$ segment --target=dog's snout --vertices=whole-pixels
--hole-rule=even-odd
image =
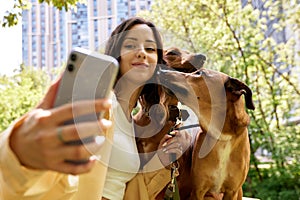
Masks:
[[[198,69],[202,68],[206,60],[206,56],[202,54],[195,54],[193,57],[193,61],[192,59],[190,63],[197,69]]]
[[[195,59],[201,61],[205,61],[206,60],[206,56],[202,54],[196,54],[195,57]]]

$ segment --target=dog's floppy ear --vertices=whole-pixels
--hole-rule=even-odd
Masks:
[[[252,93],[251,89],[245,84],[237,79],[231,77],[230,76],[226,82],[225,82],[224,86],[226,90],[239,97],[243,94],[245,95],[246,108],[253,110],[255,109],[254,103],[253,105]]]

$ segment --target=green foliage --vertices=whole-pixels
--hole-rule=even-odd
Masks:
[[[244,185],[244,196],[253,196],[254,193],[256,195],[254,196],[263,200],[283,200],[287,199],[292,200],[298,200],[300,196],[300,169],[299,165],[290,165],[284,169],[275,167],[269,168],[261,168],[262,181],[256,175],[256,173],[252,167],[249,172],[248,181]]]
[[[49,76],[41,70],[37,70],[29,67],[23,67],[22,65],[20,71],[11,77],[4,76],[0,76],[0,91],[1,95],[0,104],[0,132],[7,128],[13,121],[21,116],[27,112],[35,106],[39,101],[42,97],[44,93],[46,88],[50,82]]]
[[[2,25],[2,27],[10,27],[18,24],[19,18],[20,17],[22,16],[22,10],[29,9],[31,5],[28,1],[24,0],[14,0],[14,2],[12,6],[11,10],[5,12],[7,13],[4,15],[2,20],[0,21]]]
[[[39,3],[44,3],[44,2],[48,4],[52,5],[60,10],[65,9],[67,11],[71,8],[75,8],[75,5],[78,3],[84,3],[87,1],[85,0],[39,0]]]
[[[31,4],[29,1],[25,0],[14,0],[11,10],[7,11],[5,15],[1,21],[0,22],[2,25],[2,27],[10,27],[18,24],[19,22],[20,17],[22,17],[22,11],[25,10],[26,10],[31,8]],[[39,3],[46,3],[60,10],[64,9],[64,10],[68,11],[70,8],[74,8],[74,10],[77,3],[84,3],[87,1],[85,0],[39,0]]]
[[[300,126],[288,122],[294,117],[300,116],[300,90],[299,86],[300,68],[299,57],[300,5],[297,0],[261,0],[262,9],[258,9],[254,3],[259,1],[247,1],[243,5],[240,0],[203,0],[199,1],[185,0],[155,0],[151,11],[139,13],[144,17],[151,19],[154,23],[160,27],[164,40],[165,47],[176,46],[190,51],[207,54],[208,60],[205,67],[224,72],[243,81],[252,89],[254,102],[256,107],[255,111],[247,111],[252,119],[249,128],[252,155],[251,160],[252,169],[244,189],[248,192],[248,196],[259,197],[263,199],[299,199],[299,182],[296,181],[299,176],[299,165],[296,161],[300,161]],[[267,170],[259,167],[260,158],[254,154],[260,148],[268,152],[268,157],[273,163]],[[286,183],[290,182],[298,185],[298,189],[280,183]],[[279,186],[283,188],[278,190]],[[289,170],[291,168],[296,170]]]

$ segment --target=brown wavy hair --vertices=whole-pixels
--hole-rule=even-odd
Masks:
[[[163,45],[161,35],[155,25],[151,22],[139,17],[134,17],[128,19],[124,21],[115,28],[106,44],[105,53],[106,54],[116,58],[120,63],[121,57],[120,53],[122,44],[127,33],[133,26],[141,24],[145,24],[150,27],[153,33],[157,47],[157,52],[158,58],[157,65],[163,65],[166,63],[163,59]],[[157,82],[156,77],[157,71],[159,67],[157,66],[154,73],[153,77],[148,82],[150,83],[146,83],[142,90],[141,95],[145,95],[145,100],[151,104],[160,102],[159,101],[158,87],[161,87],[155,82]],[[121,77],[119,73],[118,78]]]

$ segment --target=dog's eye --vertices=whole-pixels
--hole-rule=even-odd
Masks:
[[[201,70],[199,70],[194,73],[201,76],[206,76],[207,75],[205,71]]]
[[[167,56],[171,55],[169,56],[173,55],[171,56],[177,56],[175,55],[179,56],[180,54],[181,53],[175,50],[172,50],[166,53]]]

